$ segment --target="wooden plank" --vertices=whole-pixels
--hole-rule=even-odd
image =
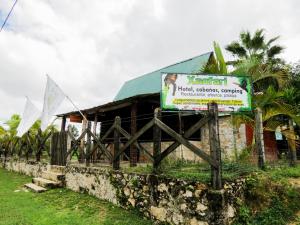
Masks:
[[[101,139],[98,139],[92,132],[91,135],[94,139],[96,142],[96,143],[102,152],[106,155],[109,160],[112,160],[113,157],[110,151],[108,151],[106,147],[105,148],[104,144],[101,143]]]
[[[61,126],[61,130],[59,131],[65,131],[66,123],[66,116],[64,116],[62,117]]]
[[[131,125],[130,130],[131,128],[131,134],[132,136],[136,133],[137,129],[137,103],[135,102],[131,107]],[[130,145],[130,167],[134,167],[137,166],[137,158],[138,154],[136,144],[136,142],[135,142]]]
[[[154,173],[158,173],[159,171],[159,166],[160,162],[158,159],[161,153],[161,130],[159,126],[155,123],[153,129],[153,159],[154,157],[153,165],[153,171]],[[154,121],[159,120],[160,122],[161,118],[161,110],[160,108],[156,108],[154,114]]]
[[[258,166],[262,169],[266,168],[265,167],[265,150],[263,132],[263,125],[262,116],[262,112],[261,108],[257,107],[255,111],[255,142],[256,148],[258,155]]]
[[[208,123],[209,129],[209,135],[210,151],[210,155],[216,164],[216,166],[211,166],[211,183],[214,189],[218,189],[218,190],[222,189],[222,183],[221,162],[221,154],[220,143],[219,134],[218,113],[218,107],[217,103],[209,103],[208,106],[208,112],[211,119]]]
[[[115,170],[119,170],[120,168],[120,157],[119,153],[120,149],[120,135],[118,130],[116,129],[114,129],[114,151],[113,168]],[[116,126],[120,126],[121,124],[121,120],[119,116],[118,115],[115,119],[115,124]]]
[[[215,167],[217,166],[216,162],[206,153],[188,141],[169,127],[158,119],[155,119],[155,124],[156,124],[164,131],[171,136],[178,142],[182,144],[188,148],[197,155],[209,163],[209,164],[214,166]]]
[[[191,136],[208,122],[210,118],[208,117],[210,116],[206,116],[200,120],[184,133],[183,137],[185,138],[189,138]],[[179,147],[181,143],[176,141],[172,144],[166,149],[164,150],[158,158],[158,163],[164,159],[167,156]]]
[[[143,151],[148,155],[149,159],[153,161],[153,157],[147,149],[143,147],[140,143],[137,142],[133,143],[137,146],[136,147],[139,151]],[[131,137],[131,135],[125,130],[121,127],[120,126],[116,126],[116,130],[117,128],[122,136],[123,135],[128,141]]]
[[[101,138],[101,142],[102,142],[114,131],[115,127],[115,122],[107,131]]]
[[[85,118],[83,118],[82,125],[82,134],[79,139],[80,140],[81,140],[80,144],[79,155],[79,163],[83,163],[84,159],[84,155],[85,141],[85,136],[86,132],[87,124],[88,121],[85,119],[87,116],[85,113]]]
[[[117,156],[120,156],[126,149],[127,148],[133,143],[142,135],[154,125],[154,119],[153,119],[150,121],[134,135],[129,139],[127,143],[125,143],[125,144],[122,148]]]
[[[88,121],[87,134],[87,141],[86,152],[85,156],[86,162],[86,166],[89,166],[90,165],[91,153],[91,132],[92,134],[91,129],[91,121]]]

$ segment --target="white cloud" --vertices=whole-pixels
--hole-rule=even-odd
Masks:
[[[300,16],[300,3],[295,0],[286,1],[280,0],[275,2],[270,0],[261,1],[247,0],[240,1],[220,0],[208,1],[188,0],[184,1],[176,0],[155,0],[149,1],[127,0],[79,0],[75,1],[67,0],[27,0],[18,2],[5,29],[0,35],[0,118],[7,118],[13,113],[21,114],[24,100],[23,96],[27,95],[41,106],[46,81],[45,74],[48,73],[81,108],[102,104],[113,99],[120,87],[126,80],[176,62],[211,50],[214,39],[224,45],[237,38],[239,33],[242,29],[254,30],[262,27],[266,28],[269,38],[278,35],[282,36],[281,43],[287,47],[283,56],[289,61],[295,61],[299,59],[298,54],[300,47],[297,42],[300,34],[300,28],[297,24]],[[14,1],[0,1],[0,21],[5,17]],[[66,102],[60,111],[72,109],[70,104]]]

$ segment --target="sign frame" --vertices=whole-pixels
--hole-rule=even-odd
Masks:
[[[162,80],[163,75],[167,74],[186,75],[186,76],[190,75],[201,76],[201,75],[206,76],[210,76],[219,77],[217,76],[224,77],[236,77],[234,78],[240,77],[244,77],[248,79],[249,79],[250,87],[250,91],[249,106],[247,109],[243,108],[243,106],[241,110],[223,110],[219,112],[226,113],[232,113],[249,112],[253,112],[253,81],[252,76],[248,75],[244,75],[224,74],[218,74],[198,73],[187,73],[169,72],[163,71],[162,73],[161,71],[160,88],[161,86],[160,95],[160,106],[162,110],[163,111],[168,112],[166,111],[173,112],[185,111],[188,112],[204,112],[208,110],[206,109],[201,110],[187,109],[171,109],[163,108],[163,78]]]

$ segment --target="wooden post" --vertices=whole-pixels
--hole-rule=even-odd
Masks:
[[[96,113],[94,120],[93,133],[94,134],[96,135],[97,125],[98,121],[98,117]]]
[[[211,183],[213,188],[218,190],[222,189],[222,174],[221,167],[222,169],[221,158],[221,154],[220,143],[219,134],[218,113],[218,107],[217,103],[209,103],[208,106],[208,111],[210,119],[208,123],[209,129],[210,154],[212,158],[216,163],[217,165],[216,167],[212,166],[211,167]]]
[[[61,132],[64,131],[65,131],[66,121],[66,116],[64,116],[62,117],[61,128]]]
[[[67,149],[66,149],[68,153],[71,149],[72,147],[72,140],[70,136],[68,135],[67,134],[67,145]],[[66,161],[66,162],[71,161],[72,157],[72,153],[71,153],[67,156]],[[68,134],[71,132],[71,125],[69,124],[67,129],[67,133]]]
[[[256,150],[258,154],[258,164],[259,168],[264,169],[265,167],[265,154],[264,137],[262,116],[262,112],[261,108],[258,107],[255,111],[255,142]]]
[[[120,135],[118,130],[116,129],[114,129],[114,151],[113,158],[114,156],[113,163],[113,169],[115,170],[119,170],[120,168],[120,156],[116,157],[118,154],[120,150]],[[121,119],[118,115],[115,119],[115,125],[120,126],[121,126]]]
[[[289,129],[291,133],[291,137],[289,139],[288,137],[289,151],[289,165],[292,166],[296,166],[297,155],[296,152],[296,138],[294,128],[293,121],[290,117],[289,122]]]
[[[93,131],[93,133],[96,137],[97,129],[98,117],[96,113],[95,115],[94,122]],[[92,157],[92,161],[95,162],[97,159],[97,151],[98,150],[94,151],[93,155],[90,157]],[[94,145],[93,148],[91,149],[94,149]],[[95,141],[94,142],[95,144]]]
[[[40,129],[38,129],[38,134],[36,135],[40,138],[37,138],[38,145],[37,145],[36,160],[38,162],[40,162],[41,154],[42,149],[41,148],[42,142],[41,144],[42,136],[42,130]]]
[[[89,166],[90,164],[91,154],[90,156],[91,152],[91,135],[88,131],[87,136],[87,143],[85,157],[86,155],[86,166]],[[88,125],[87,128],[90,132],[91,130],[91,121],[88,121]]]
[[[156,125],[154,125],[153,128],[153,159],[154,157],[153,164],[153,173],[159,173],[160,168],[159,167],[159,163],[158,159],[161,153],[161,129]],[[156,108],[154,113],[154,117],[159,120],[161,120],[161,110],[160,108]]]
[[[26,149],[27,147],[26,151],[27,149],[26,154],[26,161],[30,160],[29,159],[29,155],[31,150],[30,151],[31,146],[29,145],[31,145],[30,140],[30,136],[29,138],[30,134],[30,132],[29,130],[26,134]]]
[[[134,103],[131,108],[131,136],[135,135],[137,128],[137,118],[136,120],[137,112],[137,103]],[[137,156],[138,152],[137,151],[136,142],[135,142],[130,145],[130,167],[133,167],[137,166]]]
[[[85,135],[80,141],[81,142],[80,144],[81,148],[79,154],[79,163],[83,163],[84,161],[84,152],[83,152],[85,145]],[[87,122],[89,122],[84,118],[83,117],[82,124],[82,133],[86,130],[87,126]],[[86,118],[86,115],[85,116]]]

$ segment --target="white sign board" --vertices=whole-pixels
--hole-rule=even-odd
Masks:
[[[252,88],[250,78],[246,76],[218,75],[200,75],[186,74],[166,73],[162,75],[161,106],[163,110],[207,110],[207,104],[210,102],[217,102],[219,111],[232,111],[247,111],[251,110],[251,96]]]

